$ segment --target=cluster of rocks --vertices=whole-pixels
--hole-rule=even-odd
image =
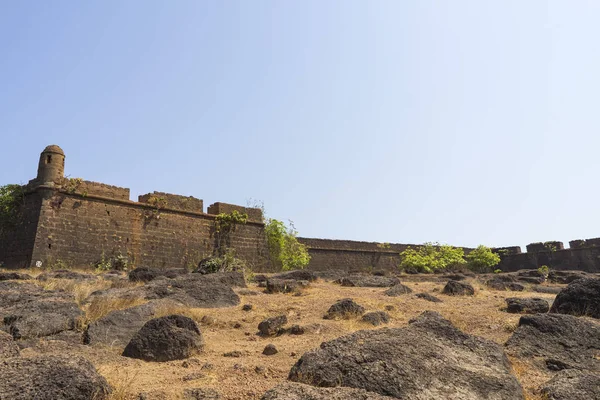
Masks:
[[[552,306],[542,298],[506,298],[506,312],[525,314],[505,346],[462,332],[436,312],[426,311],[403,327],[362,330],[321,344],[320,348],[303,354],[289,372],[288,380],[265,393],[262,400],[356,399],[373,400],[399,398],[424,399],[524,399],[523,389],[512,371],[507,355],[514,356],[553,376],[538,390],[549,399],[600,399],[600,326],[584,317],[600,318],[600,280],[589,276],[563,273],[553,275],[553,280],[570,283],[557,296]],[[192,319],[174,312],[161,317],[165,309],[184,307],[216,308],[239,305],[240,300],[232,288],[247,288],[241,272],[190,274],[185,271],[139,268],[130,272],[127,279],[144,285],[112,288],[92,293],[88,300],[89,304],[107,299],[142,299],[145,303],[109,313],[87,325],[82,338],[76,329],[84,316],[73,296],[63,291],[45,290],[39,285],[25,281],[33,279],[25,274],[0,272],[0,398],[20,399],[39,398],[74,399],[92,398],[102,400],[110,395],[111,388],[90,362],[81,357],[45,355],[22,357],[18,345],[41,337],[53,338],[73,335],[89,345],[103,344],[123,348],[122,356],[153,362],[161,362],[186,359],[203,351],[204,341],[201,330]],[[322,318],[330,320],[361,318],[363,322],[376,326],[389,323],[391,317],[384,311],[369,311],[348,297],[333,304]],[[339,279],[336,283],[349,287],[384,288],[387,296],[402,296],[413,292],[394,276],[353,274]],[[318,277],[307,271],[293,271],[264,279],[257,277],[269,293],[299,292]],[[522,283],[538,285],[551,277],[529,271],[522,271],[516,274],[491,276],[484,282],[488,287],[500,290],[518,290]],[[304,334],[305,328],[298,325],[288,326],[287,315],[278,315],[259,322],[259,336],[269,337],[285,334]],[[475,289],[459,275],[450,275],[441,293],[450,296],[474,296]],[[96,280],[98,276],[70,271],[53,271],[41,275],[36,279],[42,283],[53,279]],[[190,398],[220,398],[219,394],[199,390],[185,394]],[[262,353],[267,356],[278,354],[278,348],[268,343]],[[417,293],[415,297],[434,302],[442,301],[427,293]],[[252,305],[244,305],[243,311],[253,311]]]

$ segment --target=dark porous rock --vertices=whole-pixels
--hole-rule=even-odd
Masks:
[[[264,336],[271,336],[276,335],[282,333],[283,326],[287,323],[287,319],[286,315],[280,315],[266,319],[259,323],[258,328],[260,334]]]
[[[10,334],[0,331],[0,359],[8,358],[12,357],[16,357],[20,354],[18,345]]]
[[[110,391],[110,387],[104,378],[98,374],[94,366],[89,361],[79,356],[71,355],[65,356],[43,355],[29,358],[16,357],[6,359],[0,362],[0,399],[20,400],[41,399],[64,400],[78,400],[89,399],[100,400],[107,399]]]
[[[247,286],[243,272],[237,271],[230,271],[228,272],[222,272],[212,273],[207,275],[197,274],[193,274],[176,278],[178,280],[189,280],[206,284],[221,284],[232,287],[242,288],[246,288]]]
[[[586,372],[570,369],[562,371],[555,375],[552,379],[542,386],[541,392],[545,399],[550,400],[585,400],[600,399],[600,374]]]
[[[29,280],[34,278],[29,275],[15,272],[0,272],[0,281],[11,280]]]
[[[111,312],[105,316],[89,324],[84,332],[83,339],[84,344],[93,345],[101,344],[120,348],[124,348],[147,321],[155,317],[157,311],[159,308],[177,304],[167,300],[155,300],[148,303],[121,310],[116,310]]]
[[[195,322],[191,319],[187,317],[179,315],[171,315],[149,320],[131,340],[123,352],[122,356],[150,361],[159,361],[157,362],[185,359],[196,353],[201,351],[203,347],[203,339],[199,329]]]
[[[64,331],[74,330],[78,321],[84,314],[70,296],[59,293],[55,293],[56,296],[46,297],[42,294],[38,297],[34,296],[29,301],[16,304],[11,307],[0,309],[1,322],[3,323],[2,329],[8,332],[16,339],[24,339],[44,337],[54,335]]]
[[[400,284],[400,280],[396,277],[379,276],[367,275],[356,274],[341,278],[338,283],[342,286],[349,287],[391,287]]]
[[[563,288],[564,287],[549,286],[535,285],[531,287],[532,291],[540,293],[554,294],[558,294]]]
[[[289,280],[275,279],[269,278],[266,282],[266,293],[295,293],[299,292],[308,286],[308,281],[292,280],[294,279]]]
[[[388,289],[383,293],[388,296],[393,297],[399,296],[405,294],[409,294],[413,292],[412,289],[407,286],[401,284],[397,284]]]
[[[529,277],[546,278],[546,274],[537,269],[530,269],[528,270],[523,270],[517,271],[516,275],[519,277]]]
[[[278,353],[278,351],[275,345],[271,344],[268,344],[264,349],[262,354],[265,355],[269,355],[267,356],[273,355]]]
[[[46,281],[50,279],[59,279],[82,280],[96,280],[97,276],[93,274],[82,273],[69,270],[57,270],[55,271],[45,272],[37,276],[38,281]]]
[[[221,400],[222,398],[219,392],[214,389],[210,388],[194,388],[190,389],[184,389],[184,400]]]
[[[592,278],[587,278],[574,281],[561,291],[555,299],[550,312],[555,313],[578,315],[579,316],[584,315],[600,319],[600,279]]]
[[[253,309],[253,305],[251,304],[245,304],[244,306],[243,304],[242,310],[245,311],[251,311]]]
[[[143,267],[139,267],[129,272],[129,280],[133,282],[149,282],[161,277],[171,278],[175,278],[179,276],[188,274],[187,270],[183,268],[161,268]]]
[[[593,277],[585,272],[581,271],[563,271],[551,270],[548,274],[548,281],[552,283],[563,284],[568,284],[576,280],[586,278]]]
[[[376,326],[389,323],[390,319],[390,315],[385,312],[381,311],[378,311],[374,312],[370,312],[363,315],[362,320],[362,321],[373,325]]]
[[[507,298],[506,300],[507,306],[506,311],[510,313],[529,314],[544,313],[548,312],[549,308],[549,304],[545,299],[537,298]]]
[[[443,301],[436,297],[428,293],[423,293],[425,292],[421,293],[417,293],[415,297],[419,298],[432,302],[439,303],[443,302]]]
[[[284,382],[267,391],[260,400],[392,400],[392,397],[384,396],[363,390],[344,387],[327,388],[315,387],[299,383],[289,382]]]
[[[474,295],[474,288],[469,284],[464,282],[454,281],[452,280],[447,283],[442,291],[443,294],[454,296],[470,296]]]
[[[329,309],[327,313],[323,318],[332,320],[339,319],[347,319],[357,317],[365,313],[365,309],[351,299],[347,298],[348,299],[343,299],[333,304]]]
[[[296,324],[297,325],[292,325],[290,329],[289,330],[290,334],[297,335],[301,335],[305,333],[305,328],[301,326]]]
[[[145,298],[149,300],[167,298],[181,303],[189,307],[200,308],[213,308],[228,307],[238,305],[240,301],[239,297],[233,290],[231,286],[224,284],[217,280],[212,282],[203,280],[189,279],[184,279],[160,279],[149,283],[142,288],[145,294]],[[200,277],[211,277],[218,274],[211,274],[209,275],[196,275]],[[139,288],[132,288],[133,292]]]
[[[490,279],[485,281],[486,286],[491,289],[504,291],[508,290],[513,291],[522,291],[526,288],[522,284],[514,282],[513,277],[505,275],[506,276],[495,276]]]
[[[467,279],[467,276],[463,275],[465,274],[456,273],[452,273],[450,274],[446,274],[441,276],[442,279],[447,280],[461,281]]]
[[[359,331],[321,344],[320,348],[306,353],[296,362],[289,374],[290,380],[322,387],[334,387],[339,386],[357,388],[396,398],[421,400],[444,399],[478,400],[483,399],[510,400],[524,400],[523,391],[517,379],[512,375],[509,361],[500,346],[490,341],[463,333],[437,313],[429,311],[424,313],[404,328],[387,328]]]
[[[292,271],[286,272],[272,276],[271,279],[294,280],[313,282],[317,280],[318,278],[316,274],[310,271],[304,270],[294,270]]]
[[[540,284],[544,283],[546,279],[543,277],[534,277],[524,276],[520,276],[516,279],[520,282],[532,284]]]
[[[592,323],[584,319],[569,315],[553,314],[537,314],[533,315],[525,315],[521,317],[517,328],[507,342],[506,347],[508,353],[523,359],[531,359],[541,370],[549,367],[553,370],[568,368],[579,368],[600,371],[600,361],[597,357],[600,346],[600,326]]]

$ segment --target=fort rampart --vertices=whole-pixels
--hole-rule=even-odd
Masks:
[[[248,223],[238,225],[227,239],[227,245],[255,271],[271,271],[272,266],[269,258],[261,210],[219,202],[209,206],[206,213],[201,199],[160,192],[149,193],[138,197],[138,201],[130,201],[130,189],[77,179],[64,179],[64,152],[57,146],[49,146],[41,153],[37,177],[26,186],[20,221],[13,230],[5,231],[0,240],[0,263],[7,267],[22,268],[36,266],[84,267],[96,265],[104,260],[125,257],[131,266],[150,266],[170,268],[193,268],[201,259],[214,255],[219,245],[215,233],[215,220],[220,213],[229,213],[235,210],[248,214]],[[298,240],[307,246],[311,259],[308,269],[354,271],[397,270],[400,260],[400,253],[409,247],[420,247],[416,245],[303,238]],[[561,242],[531,243],[523,253],[519,246],[493,249],[502,257],[497,268],[506,272],[539,267],[543,265],[556,269],[576,269],[591,272],[600,272],[600,239],[572,240],[566,250]]]

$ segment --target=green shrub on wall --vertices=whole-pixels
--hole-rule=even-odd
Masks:
[[[467,263],[468,268],[476,272],[490,272],[501,260],[499,255],[495,253],[489,248],[483,245],[480,245],[475,249],[470,252],[466,257]]]
[[[277,268],[285,271],[296,269],[303,269],[308,265],[310,258],[306,246],[298,242],[296,237],[297,233],[291,221],[288,228],[282,221],[274,219],[268,219],[265,224],[265,229],[270,257],[272,262]]]
[[[442,270],[452,268],[457,268],[465,265],[464,252],[462,248],[455,247],[448,245],[441,245],[438,243],[427,242],[417,249],[409,248],[400,253],[401,259],[400,268],[407,271],[431,273],[437,270]]]
[[[0,234],[3,229],[14,227],[18,222],[21,212],[21,207],[23,203],[24,191],[24,187],[17,184],[7,184],[9,185],[0,186]]]

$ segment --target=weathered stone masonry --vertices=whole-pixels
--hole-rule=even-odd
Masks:
[[[33,266],[39,261],[44,265],[60,265],[75,267],[91,266],[103,259],[125,255],[134,266],[181,267],[192,267],[202,259],[214,253],[216,244],[214,226],[216,215],[236,210],[247,213],[249,217],[247,224],[238,226],[230,236],[230,245],[255,271],[268,271],[273,269],[269,260],[261,210],[222,203],[211,204],[205,214],[202,199],[159,192],[148,193],[139,197],[137,202],[131,201],[129,189],[93,182],[64,178],[65,154],[59,146],[49,146],[41,153],[37,176],[26,187],[21,223],[15,230],[0,238],[0,260],[6,267],[23,268]],[[399,253],[414,245],[303,238],[298,239],[306,245],[312,258],[308,269],[319,270],[371,271],[378,270],[396,271],[400,261]],[[526,254],[518,246],[494,249],[502,256],[498,268],[504,271],[535,268],[545,265],[555,269],[577,269],[592,272],[600,272],[600,239],[573,240],[567,250],[560,241],[528,244]]]
[[[30,267],[41,261],[43,265],[60,265],[81,267],[90,266],[101,260],[120,255],[126,256],[134,266],[180,267],[190,267],[197,264],[201,259],[211,255],[215,249],[214,222],[216,215],[204,213],[202,200],[194,198],[156,192],[140,196],[138,202],[129,201],[129,189],[74,179],[64,179],[64,154],[58,146],[48,146],[41,155],[37,178],[28,183],[23,210],[23,221],[16,231],[0,240],[0,260],[8,267]],[[217,203],[208,208],[216,213],[236,210],[248,213],[249,219],[245,225],[238,225],[230,237],[231,248],[253,268],[258,271],[270,269],[261,211],[223,203]]]

